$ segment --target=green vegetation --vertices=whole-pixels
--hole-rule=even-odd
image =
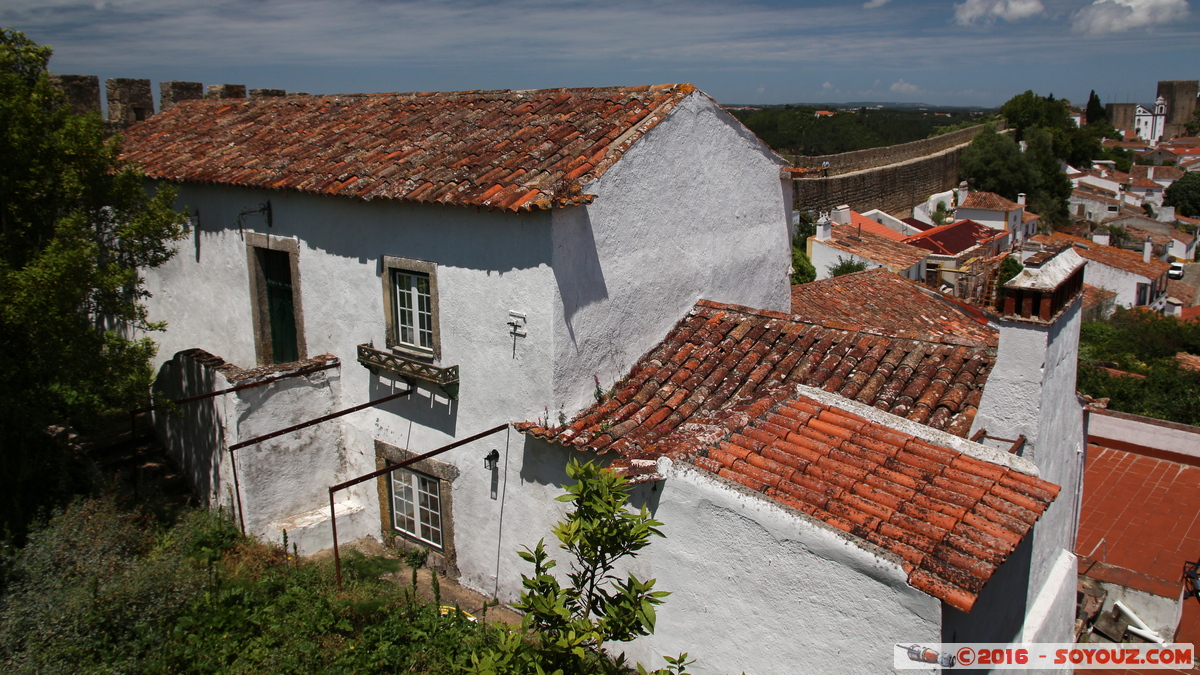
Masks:
[[[1077,387],[1080,392],[1098,398],[1110,398],[1109,409],[1193,425],[1200,425],[1200,373],[1182,368],[1174,358],[1178,352],[1200,354],[1200,323],[1182,321],[1143,310],[1118,308],[1108,321],[1083,323],[1080,336],[1080,355]],[[1104,366],[1145,376],[1141,378],[1111,375],[1096,366]]]
[[[87,483],[76,463],[46,432],[53,424],[85,428],[107,409],[131,407],[146,397],[152,374],[148,364],[156,348],[149,339],[128,338],[119,327],[143,331],[163,328],[149,320],[142,302],[146,294],[138,270],[163,264],[174,254],[174,242],[184,235],[184,216],[172,210],[175,194],[167,188],[149,196],[141,175],[117,162],[119,138],[106,140],[99,114],[73,115],[47,76],[51,49],[39,46],[18,32],[0,28],[0,216],[0,358],[0,500],[0,527],[20,538],[39,507],[62,503]]]
[[[816,271],[806,252],[806,244],[809,237],[815,235],[815,225],[809,222],[802,216],[795,233],[792,243],[792,263],[793,273],[790,280],[793,285],[811,282],[816,279]]]
[[[189,510],[173,523],[156,522],[140,512],[123,511],[112,497],[73,503],[31,534],[27,545],[6,566],[7,586],[0,601],[0,670],[12,673],[290,673],[451,672],[466,662],[470,653],[498,642],[503,630],[472,622],[455,613],[443,617],[436,606],[419,601],[410,587],[376,578],[381,570],[399,569],[396,561],[351,554],[346,558],[344,591],[337,591],[330,564],[290,558],[284,549],[246,539],[219,513]]]
[[[999,268],[998,285],[1002,286],[1012,279],[1024,269],[1023,265],[1020,262],[1015,256],[1007,256],[1001,263]]]
[[[729,111],[777,152],[801,155],[825,155],[910,142],[936,135],[947,127],[962,128],[980,123],[980,117],[970,111],[955,111],[946,116],[929,111],[896,109],[859,109],[855,111],[839,111],[832,115],[817,117],[815,107],[786,105],[749,110],[733,110]]]
[[[1178,215],[1195,218],[1200,216],[1200,173],[1194,172],[1188,172],[1181,178],[1173,183],[1164,192],[1164,206],[1174,206]]]
[[[640,580],[630,573],[622,580],[613,570],[622,559],[633,558],[650,543],[653,536],[662,537],[659,522],[651,518],[644,505],[638,513],[625,508],[630,492],[627,480],[590,462],[582,464],[573,459],[567,467],[567,475],[577,480],[558,501],[570,502],[574,508],[554,527],[554,534],[571,559],[570,586],[562,586],[551,570],[557,565],[547,554],[543,540],[520,555],[534,566],[533,576],[522,576],[524,591],[515,607],[526,613],[522,627],[532,631],[528,640],[512,632],[496,648],[472,656],[469,672],[479,675],[531,673],[630,673],[621,659],[613,660],[603,647],[606,642],[623,642],[652,633],[656,622],[655,608],[668,593],[654,590],[655,580]],[[666,658],[669,667],[656,673],[685,673],[687,654]],[[640,664],[637,672],[646,673]]]
[[[867,266],[867,262],[853,258],[844,258],[839,255],[836,263],[828,267],[827,270],[831,277],[835,277],[866,270]]]

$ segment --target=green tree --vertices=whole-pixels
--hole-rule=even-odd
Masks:
[[[1020,262],[1015,256],[1007,256],[1001,263],[997,280],[999,286],[1002,286],[1012,279],[1024,269],[1023,265]]]
[[[799,284],[811,282],[816,279],[816,271],[806,252],[806,243],[809,237],[815,234],[815,226],[802,217],[801,221],[798,225],[792,243],[792,265],[793,273],[791,277],[791,284]]]
[[[993,125],[985,125],[969,146],[964,149],[960,161],[960,177],[969,181],[974,189],[993,192],[1015,202],[1019,193],[1031,193],[1040,183],[1039,171],[1021,151],[1017,144],[1007,134],[998,134]]]
[[[1026,134],[1027,149],[1024,156],[1038,172],[1039,178],[1028,193],[1030,210],[1038,214],[1050,225],[1066,225],[1069,221],[1069,212],[1068,201],[1073,189],[1071,181],[1061,169],[1058,158],[1054,154],[1052,133],[1042,128],[1036,127],[1028,130]]]
[[[1055,100],[1052,94],[1047,97],[1043,97],[1029,90],[1012,98],[1001,107],[1001,114],[1015,131],[1017,141],[1023,140],[1027,129],[1037,127],[1069,133],[1076,128],[1070,117],[1069,110],[1064,100]]]
[[[1086,124],[1089,125],[1099,124],[1101,121],[1108,122],[1105,107],[1093,89],[1090,93],[1087,105],[1085,111]]]
[[[867,262],[853,258],[844,258],[839,255],[836,263],[826,268],[831,277],[835,277],[862,271],[867,270]]]
[[[568,476],[577,481],[557,500],[573,504],[572,510],[552,530],[571,559],[570,585],[564,587],[552,572],[556,565],[547,552],[544,540],[519,554],[534,566],[533,576],[522,576],[524,591],[514,607],[526,613],[522,628],[533,631],[528,640],[520,633],[512,632],[499,648],[474,655],[468,671],[480,675],[497,675],[507,673],[621,673],[629,670],[622,662],[611,659],[604,649],[605,642],[624,642],[653,632],[656,620],[655,608],[668,593],[654,590],[655,580],[640,580],[630,573],[623,580],[613,572],[620,560],[636,557],[660,532],[661,523],[651,517],[645,507],[634,513],[625,506],[631,492],[625,478],[591,463],[581,463],[573,458],[566,468]],[[667,659],[672,672],[683,672],[687,656]]]
[[[139,269],[163,264],[174,252],[173,242],[184,234],[184,216],[171,208],[175,195],[167,188],[148,195],[141,174],[118,163],[119,138],[106,139],[99,114],[74,115],[49,80],[47,67],[52,52],[15,31],[0,28],[0,224],[0,373],[0,526],[20,532],[35,509],[48,499],[65,497],[73,488],[67,478],[75,464],[48,437],[45,430],[54,424],[81,425],[105,409],[130,406],[148,391],[153,343],[133,333],[163,327],[149,321],[143,302],[146,295]]]
[[[1187,217],[1200,217],[1200,173],[1194,172],[1189,172],[1165,189],[1164,206],[1175,206],[1177,214]]]

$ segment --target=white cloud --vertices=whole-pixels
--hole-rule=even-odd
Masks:
[[[990,24],[998,18],[1011,22],[1031,17],[1042,13],[1046,10],[1041,0],[967,0],[962,3],[955,3],[955,21],[961,25],[971,25],[977,23]]]
[[[921,91],[917,85],[907,82],[903,79],[900,79],[890,86],[890,90],[895,93],[906,94],[916,94]]]
[[[823,83],[822,87],[825,89],[831,89],[835,86],[830,83],[830,82],[827,81]]]
[[[1125,31],[1136,28],[1163,24],[1179,20],[1187,15],[1189,8],[1188,0],[1095,0],[1091,5],[1074,13],[1072,17],[1073,30],[1090,35],[1101,35]]]
[[[887,4],[891,0],[869,0],[863,5],[864,9],[872,9],[880,7]]]

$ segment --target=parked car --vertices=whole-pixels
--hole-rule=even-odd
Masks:
[[[1182,279],[1184,276],[1184,266],[1182,262],[1170,262],[1170,269],[1168,272],[1168,278],[1173,279]]]

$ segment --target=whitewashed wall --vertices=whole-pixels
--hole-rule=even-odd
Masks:
[[[779,175],[784,162],[709,98],[698,91],[685,99],[599,179],[583,189],[598,196],[588,208],[554,211],[553,264],[558,293],[555,311],[554,396],[551,407],[562,405],[570,412],[591,404],[595,375],[606,389],[668,332],[700,298],[778,311],[790,311],[790,248],[787,225],[791,222],[792,181]]]
[[[1114,300],[1115,304],[1125,307],[1133,307],[1137,300],[1137,283],[1152,284],[1152,280],[1140,275],[1128,272],[1118,268],[1103,264],[1093,260],[1089,260],[1085,274],[1086,283],[1092,286],[1109,290],[1116,294]]]
[[[737,485],[685,464],[666,462],[665,480],[656,488],[641,486],[638,495],[664,524],[665,540],[655,540],[630,569],[641,578],[657,578],[656,588],[672,592],[658,611],[658,630],[628,646],[626,655],[648,666],[662,666],[661,656],[685,652],[697,660],[690,672],[764,674],[890,672],[894,642],[940,642],[941,602],[909,586],[899,561],[856,541],[853,537]]]

